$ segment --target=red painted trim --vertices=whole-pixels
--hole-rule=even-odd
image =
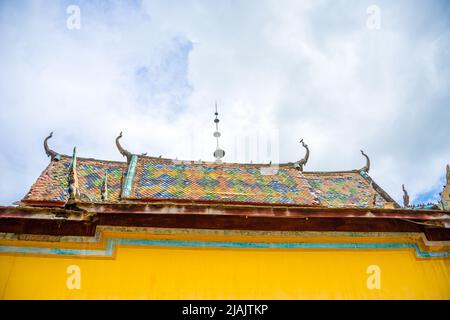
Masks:
[[[244,218],[239,216],[211,215],[161,214],[143,214],[139,215],[131,214],[112,215],[108,214],[98,214],[89,221],[58,219],[35,219],[28,217],[16,218],[6,218],[0,217],[0,232],[6,232],[18,234],[65,235],[88,236],[94,236],[98,226],[144,227],[209,229],[230,230],[290,231],[345,232],[423,232],[429,240],[450,241],[450,229],[432,227],[428,227],[403,220],[393,219],[336,218],[323,218],[305,219],[299,218],[287,219],[276,217],[250,217]]]
[[[450,220],[450,212],[446,211],[419,210],[368,208],[334,208],[312,207],[297,207],[265,206],[220,204],[212,205],[193,203],[159,203],[148,204],[142,203],[118,204],[93,204],[87,203],[83,204],[79,203],[78,207],[90,212],[94,212],[110,214],[188,214],[211,215],[258,216],[264,216],[286,218],[316,218],[320,217],[329,218],[374,218],[378,219],[383,218],[411,219],[420,220]]]
[[[52,201],[46,200],[41,201],[33,200],[29,200],[23,199],[25,200],[21,200],[21,202],[30,206],[37,207],[63,207],[65,206],[67,202],[66,201],[56,200]]]

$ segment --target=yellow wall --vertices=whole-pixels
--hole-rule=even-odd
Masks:
[[[4,253],[0,255],[0,297],[4,299],[83,299],[87,298],[114,299],[130,298],[139,299],[378,299],[382,298],[409,299],[450,299],[450,260],[441,258],[418,259],[412,249],[359,250],[351,249],[326,250],[322,249],[230,249],[155,247],[131,247],[119,246],[115,258],[103,258],[34,256]],[[81,289],[68,289],[66,283],[68,278],[67,269],[70,265],[79,265],[81,273]],[[366,272],[370,265],[380,266],[380,289],[369,290],[366,283],[369,276]]]

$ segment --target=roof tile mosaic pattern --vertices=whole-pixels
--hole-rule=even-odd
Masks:
[[[255,165],[200,163],[178,163],[165,159],[139,157],[132,180],[131,193],[126,199],[121,199],[122,185],[128,170],[127,163],[78,158],[77,172],[82,201],[101,202],[101,189],[104,173],[108,169],[108,203],[127,200],[177,200],[200,201],[234,202],[268,204],[337,207],[369,207],[383,207],[387,201],[376,192],[367,180],[356,171],[350,172],[318,173],[302,172],[287,166],[280,167],[276,174],[268,174],[261,170],[263,166]],[[68,201],[68,178],[70,157],[64,156],[59,161],[53,160],[40,176],[24,199],[29,203],[33,201]]]
[[[111,201],[117,201],[119,198],[121,187],[122,172],[126,170],[127,166],[126,163],[119,163],[77,158],[77,172],[80,191],[82,195],[82,200],[97,202],[101,200],[101,188],[104,174],[108,167],[108,194]],[[68,175],[71,158],[67,157],[63,157],[58,161],[52,161],[50,164],[33,185],[29,193],[25,196],[24,200],[43,201],[68,201]]]
[[[301,172],[293,168],[280,169],[274,174],[268,175],[257,166],[250,166],[207,164],[188,164],[160,163],[146,159],[140,159],[138,163],[132,197],[139,198],[160,199],[184,199],[204,201],[221,201],[255,203],[282,204],[319,205],[319,202]]]
[[[368,181],[357,172],[340,172],[338,173],[305,173],[305,176],[313,188],[318,196],[322,205],[329,207],[358,207],[362,208],[367,207],[384,207],[386,202],[370,185]]]

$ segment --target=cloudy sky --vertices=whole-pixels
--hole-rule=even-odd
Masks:
[[[406,185],[413,202],[436,200],[444,183],[445,165],[450,162],[450,3],[446,1],[378,0],[278,1],[72,1],[0,1],[0,205],[8,205],[22,198],[49,161],[43,150],[42,141],[50,131],[55,132],[50,144],[57,152],[69,154],[76,144],[78,156],[115,160],[123,159],[115,148],[114,139],[120,131],[124,132],[122,143],[131,152],[182,159],[211,160],[215,148],[213,115],[215,100],[219,105],[221,141],[228,162],[295,161],[304,156],[298,141],[303,137],[312,151],[306,170],[347,170],[361,168],[365,162],[358,150],[362,149],[372,158],[371,176],[401,204],[401,183]],[[257,145],[266,140],[271,142],[270,152],[248,151]]]

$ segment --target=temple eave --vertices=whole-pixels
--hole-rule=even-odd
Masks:
[[[98,226],[105,225],[128,227],[144,227],[243,230],[292,231],[325,231],[336,232],[340,231],[355,232],[423,232],[427,237],[446,241],[450,240],[450,229],[445,227],[450,224],[450,212],[438,212],[430,210],[418,210],[413,212],[404,209],[324,208],[291,208],[269,207],[264,208],[252,206],[181,204],[170,204],[166,203],[152,204],[99,204],[85,203],[69,209],[34,207],[0,207],[0,232],[20,234],[37,234],[93,236]]]

